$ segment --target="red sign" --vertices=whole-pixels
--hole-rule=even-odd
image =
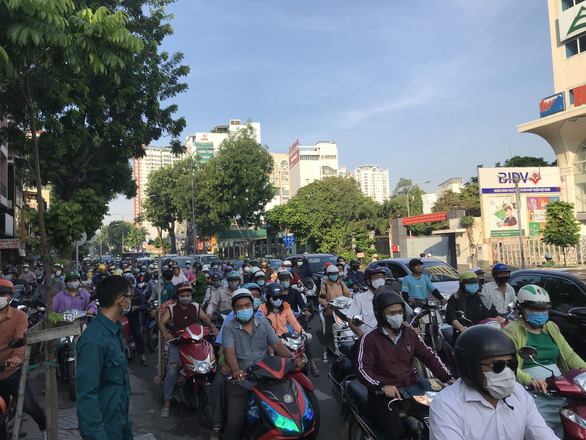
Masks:
[[[392,248],[392,252],[399,252],[399,245],[393,245]]]
[[[293,166],[299,162],[299,149],[297,146],[294,150],[294,151],[289,154],[289,168],[290,170]]]
[[[20,240],[18,239],[3,239],[1,240],[0,241],[0,249],[16,249],[20,247]]]
[[[583,85],[573,89],[572,90],[573,95],[574,99],[574,106],[577,107],[581,105],[586,104],[586,86]]]
[[[402,225],[404,226],[423,223],[441,221],[445,221],[447,218],[447,212],[438,212],[440,213],[424,214],[415,216],[407,217],[402,219]]]
[[[299,140],[297,139],[292,145],[289,149],[289,153],[292,153],[295,148],[299,145]]]

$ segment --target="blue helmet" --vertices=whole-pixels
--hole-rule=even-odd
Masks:
[[[229,272],[226,277],[227,280],[234,279],[240,279],[240,274],[236,271],[233,270]]]
[[[502,263],[498,263],[494,265],[492,269],[492,274],[494,275],[495,273],[504,272],[510,272],[510,270],[506,264]]]
[[[266,295],[267,299],[269,299],[275,296],[283,296],[284,292],[282,286],[278,283],[274,282],[267,285],[266,290]]]
[[[255,283],[249,282],[251,283],[246,283],[241,287],[242,289],[255,290],[262,292],[262,288]]]

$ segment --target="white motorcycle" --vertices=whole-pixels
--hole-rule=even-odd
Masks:
[[[333,346],[329,346],[328,349],[337,356],[341,356],[340,345],[344,342],[353,342],[358,338],[348,325],[347,314],[353,299],[342,296],[328,302],[328,307],[333,307],[333,312],[334,322],[332,326],[333,342]],[[317,333],[321,344],[324,345],[324,336],[326,333],[326,323],[324,313],[325,308],[320,305],[319,308],[319,314],[321,326]]]

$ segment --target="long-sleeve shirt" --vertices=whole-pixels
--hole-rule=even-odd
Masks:
[[[222,287],[217,290],[213,294],[207,307],[206,312],[209,315],[213,314],[216,311],[232,310],[232,305],[231,301],[232,293],[228,287]]]
[[[489,309],[493,305],[499,314],[506,315],[508,305],[516,302],[516,295],[513,287],[507,283],[505,285],[505,293],[503,294],[495,280],[485,284],[482,288],[482,296],[481,298],[484,305]]]
[[[288,303],[291,307],[294,313],[301,313],[306,307],[306,303],[305,303],[301,294],[298,289],[294,287],[290,287],[287,292],[284,296],[284,301]]]
[[[53,297],[53,309],[55,313],[60,313],[70,309],[76,309],[82,311],[86,310],[89,311],[97,312],[97,308],[95,302],[90,300],[90,294],[86,290],[79,288],[74,297],[67,291],[62,291]]]
[[[77,409],[79,430],[83,438],[87,440],[133,440],[132,421],[130,417],[130,383],[121,323],[115,323],[104,315],[100,313],[90,324],[82,334],[77,344]]]
[[[275,314],[274,309],[269,313],[266,303],[261,304],[258,310],[262,312],[267,319],[271,321],[271,325],[275,331],[279,336],[285,333],[289,332],[287,325],[288,322],[296,333],[301,333],[302,329],[294,315],[289,304],[284,302],[283,305],[283,310]]]
[[[8,306],[4,317],[0,319],[0,349],[7,347],[9,342],[18,338],[22,338],[25,332],[28,328],[28,322],[26,314],[22,311],[9,306]],[[0,360],[6,360],[12,358],[20,358],[22,361],[24,357],[25,347],[23,347],[12,349],[7,349],[1,352],[0,353]],[[5,370],[0,373],[0,380],[8,378],[21,367],[15,368],[6,366]]]
[[[328,279],[322,283],[320,291],[320,295],[325,294],[327,298],[319,298],[319,302],[322,307],[326,307],[329,301],[333,300],[338,297],[345,296],[349,298],[353,297],[347,286],[340,281],[334,282]],[[331,316],[332,312],[331,307],[327,308],[325,314]]]

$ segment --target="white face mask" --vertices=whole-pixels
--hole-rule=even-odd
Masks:
[[[401,326],[403,322],[403,315],[401,314],[399,315],[390,316],[388,315],[386,316],[386,320],[389,325],[391,329],[396,330],[400,329]]]
[[[60,276],[62,272],[61,270],[57,270],[55,274],[57,275],[55,276]]]
[[[24,268],[23,270],[24,272],[28,272],[29,270],[29,268]]]
[[[73,290],[78,288],[80,284],[80,282],[78,281],[74,281],[66,283],[68,288]]]
[[[505,398],[509,396],[513,393],[516,380],[515,373],[510,368],[506,367],[501,373],[496,373],[492,371],[486,372],[483,373],[487,381],[486,389],[492,397],[499,399]]]
[[[385,280],[383,279],[376,279],[371,281],[372,287],[375,290],[384,285],[385,284]]]
[[[128,302],[128,308],[123,310],[125,312],[123,313],[128,313],[131,309],[132,306],[131,301],[129,298],[125,297],[124,299]]]
[[[278,300],[271,299],[270,301],[273,306],[276,307],[280,307],[283,301],[282,299],[278,299]]]
[[[12,297],[0,297],[0,310],[1,310],[7,307],[10,302],[11,298]]]
[[[344,272],[342,271],[343,272],[339,272],[339,276],[342,277],[344,276]]]

